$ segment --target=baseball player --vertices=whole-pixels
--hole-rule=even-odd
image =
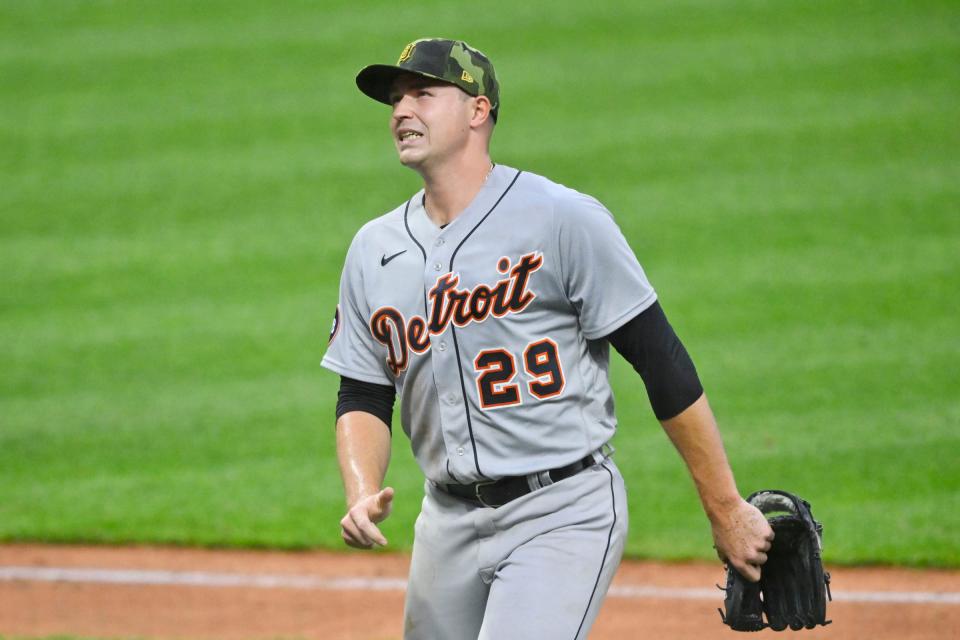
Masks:
[[[401,424],[427,481],[418,519],[405,606],[405,639],[486,640],[586,638],[622,556],[628,520],[624,482],[607,445],[617,427],[608,372],[610,344],[640,372],[654,412],[688,466],[709,519],[718,555],[750,579],[756,581],[773,533],[763,516],[739,496],[714,420],[692,362],[665,317],[654,290],[609,212],[595,199],[535,174],[491,162],[488,145],[501,109],[499,85],[489,58],[460,40],[422,39],[405,46],[396,65],[368,65],[355,79],[362,93],[391,107],[390,129],[400,162],[422,176],[424,188],[390,212],[363,225],[348,249],[330,342],[322,364],[342,376],[337,407],[337,445],[348,510],[341,522],[343,540],[350,546],[365,548],[388,543],[376,525],[389,515],[395,491],[382,485],[389,462],[392,408],[399,393]],[[563,135],[577,135],[573,122]]]

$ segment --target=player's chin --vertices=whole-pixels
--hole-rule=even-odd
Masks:
[[[415,168],[421,166],[424,160],[424,155],[421,150],[408,148],[397,148],[399,162],[405,166],[411,168]]]

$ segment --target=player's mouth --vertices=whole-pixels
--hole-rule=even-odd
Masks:
[[[419,132],[411,130],[402,129],[397,132],[397,139],[399,143],[403,144],[412,142],[412,141],[423,137],[423,134]]]

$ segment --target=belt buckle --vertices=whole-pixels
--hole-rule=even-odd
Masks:
[[[484,482],[478,482],[474,483],[474,491],[475,497],[480,504],[485,507],[492,508],[496,508],[503,505],[496,505],[490,504],[485,501],[481,495],[480,491],[482,487],[489,486],[496,484],[496,481],[486,481]]]

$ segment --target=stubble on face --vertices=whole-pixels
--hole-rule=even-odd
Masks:
[[[391,132],[401,164],[421,172],[434,164],[441,163],[465,144],[469,130],[469,111],[465,103],[472,98],[454,85],[411,74],[403,74],[396,79],[390,94],[393,111],[390,123]]]

